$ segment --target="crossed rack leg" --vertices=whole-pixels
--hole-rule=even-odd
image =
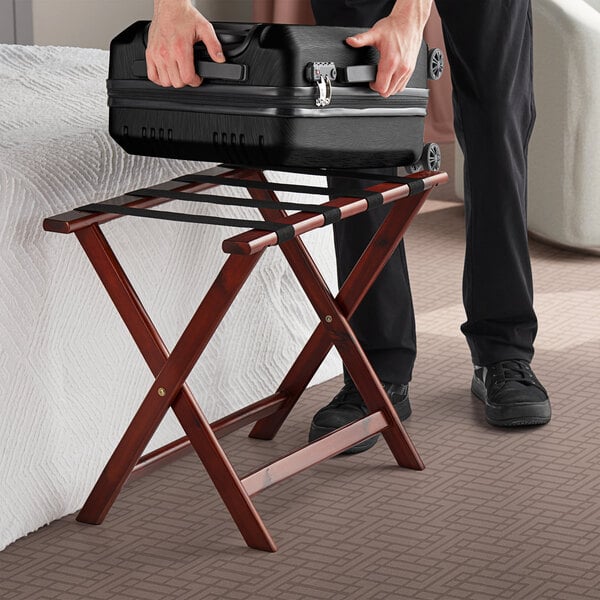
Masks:
[[[267,181],[260,170],[228,170],[220,175],[245,178],[251,196],[270,207],[261,209],[264,218],[284,225],[293,231],[291,238],[279,244],[272,232],[252,230],[226,240],[222,246],[230,255],[170,354],[99,227],[108,217],[82,213],[75,218],[69,213],[45,221],[44,225],[47,230],[75,233],[155,378],[154,382],[100,476],[77,518],[81,522],[97,524],[102,522],[167,411],[171,407],[249,547],[275,552],[276,546],[250,498],[269,486],[334,455],[381,431],[398,465],[413,469],[423,469],[424,465],[368,361],[348,322],[397,245],[428,194],[431,186],[444,181],[445,174],[433,174],[417,193],[398,184],[378,184],[368,189],[394,205],[335,299],[298,235],[315,226],[315,214],[299,213],[290,216],[273,206],[279,201],[273,191],[259,185]],[[224,316],[266,248],[275,244],[279,245],[303,289],[319,316],[320,323],[292,366],[276,393],[212,425],[206,419],[185,382]],[[367,416],[241,478],[237,474],[218,442],[217,436],[256,421],[250,436],[269,440],[274,437],[333,344],[336,348],[370,411]],[[341,210],[340,219],[365,209],[358,200],[344,198],[332,203]]]

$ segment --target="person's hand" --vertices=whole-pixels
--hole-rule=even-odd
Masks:
[[[146,56],[148,78],[155,83],[166,87],[171,86],[179,88],[187,85],[197,87],[202,81],[195,71],[193,55],[193,45],[200,40],[204,43],[212,60],[219,62],[225,61],[221,45],[210,22],[198,12],[189,0],[155,0],[153,20],[149,29]]]
[[[422,42],[423,30],[431,8],[431,0],[398,0],[389,16],[380,20],[369,30],[346,39],[346,43],[355,48],[367,46],[373,46],[379,51],[380,59],[377,70],[376,81],[370,84],[371,88],[385,98],[400,92],[404,89],[414,70]]]

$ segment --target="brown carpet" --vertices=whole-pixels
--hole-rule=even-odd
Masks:
[[[128,484],[103,525],[86,527],[69,516],[11,545],[0,554],[0,599],[5,600],[47,599],[66,600],[274,599],[281,600],[328,599],[486,600],[490,599],[565,600],[600,598],[600,409],[596,391],[600,357],[600,259],[532,243],[540,331],[534,367],[551,392],[554,414],[550,425],[534,429],[498,430],[485,424],[481,405],[469,394],[470,366],[466,346],[457,329],[463,317],[459,296],[463,246],[462,207],[433,201],[413,225],[407,241],[418,321],[420,353],[410,391],[414,412],[406,427],[428,468],[420,473],[396,467],[382,439],[369,453],[329,460],[257,496],[256,505],[280,548],[275,555],[248,550],[193,454]],[[241,474],[263,462],[303,444],[312,413],[338,389],[339,379],[308,391],[274,442],[250,441],[242,430],[226,438],[223,445]]]

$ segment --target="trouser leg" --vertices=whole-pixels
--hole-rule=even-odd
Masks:
[[[467,321],[460,327],[466,335],[475,364],[487,364],[509,358],[532,359],[537,322],[532,304],[533,294],[526,226],[527,147],[534,119],[531,53],[531,12],[529,0],[436,0],[442,18],[449,61],[452,68],[457,135],[465,156],[466,247],[463,290]],[[369,351],[385,353],[395,347],[399,354],[408,355],[411,348],[403,347],[402,334],[369,326],[371,314],[385,315],[390,305],[405,306],[406,294],[395,303],[391,301],[394,285],[405,269],[405,261],[401,258],[402,268],[392,261],[372,293],[370,309],[364,311],[364,336],[361,341]],[[386,14],[365,13],[367,3],[327,2],[314,2],[317,19],[324,24],[340,24],[341,14],[348,15],[342,25],[369,25]],[[337,228],[338,260],[356,253],[355,237],[358,224],[345,235]],[[372,3],[384,11],[389,11],[389,2]],[[378,310],[378,299],[386,298],[389,302]],[[407,325],[413,319],[397,314]],[[344,265],[340,263],[339,275],[344,278]],[[410,297],[407,277],[404,289]],[[398,341],[390,344],[390,335]],[[386,340],[379,346],[377,340]]]
[[[401,242],[352,317],[350,323],[370,362],[381,381],[392,383],[407,383],[411,378],[416,352],[415,322],[404,246]],[[333,225],[339,285],[343,283],[388,212],[391,207],[385,206],[348,218]],[[328,183],[333,186],[347,184],[347,180],[331,177]],[[373,185],[373,181],[361,180],[362,188]],[[387,174],[395,174],[395,169],[387,169]]]
[[[404,246],[402,242],[396,250],[350,321],[356,335],[380,380],[392,383],[407,383],[411,378],[416,351],[415,323]],[[388,212],[389,207],[382,207],[342,221],[334,225],[334,236],[337,262],[338,280],[341,285]],[[329,25],[367,27],[389,14],[395,0],[372,0],[368,2],[350,2],[346,0],[313,0],[313,10],[318,24]],[[329,185],[347,185],[348,180],[329,178]],[[396,174],[394,169],[377,170],[384,180],[386,174]],[[373,186],[373,181],[360,181],[363,187]]]
[[[527,148],[535,117],[533,98],[531,5],[529,0],[435,0],[443,22],[446,45],[453,83],[456,133],[465,157],[466,248],[463,284],[463,295],[467,319],[461,328],[467,339],[474,363],[484,365],[511,358],[531,360],[537,325],[533,304],[533,292],[526,223]]]

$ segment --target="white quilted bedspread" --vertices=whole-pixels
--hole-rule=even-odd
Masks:
[[[203,164],[128,156],[108,137],[105,93],[108,53],[100,50],[0,45],[0,235],[0,548],[48,522],[79,509],[153,379],[73,235],[44,233],[41,219],[89,202],[99,201],[188,172],[202,170]],[[211,421],[273,392],[317,320],[278,249],[267,250],[188,382]],[[234,231],[197,225],[123,219],[103,228],[168,346],[172,347],[224,260],[219,241]],[[303,237],[330,285],[334,285],[334,260],[330,227]],[[171,414],[151,442],[152,449],[183,435]],[[315,379],[323,380],[341,371],[338,358],[331,355]]]

